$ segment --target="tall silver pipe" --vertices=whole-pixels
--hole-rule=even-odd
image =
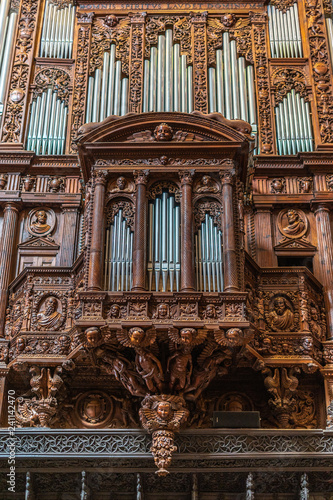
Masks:
[[[95,70],[94,81],[93,98],[92,107],[92,117],[91,121],[94,122],[98,122],[99,120],[100,97],[101,87],[101,69],[97,69]]]
[[[58,101],[56,92],[53,92],[52,96],[51,115],[49,134],[49,154],[52,154],[53,149],[53,145],[55,137],[55,128],[57,109],[57,101]]]
[[[144,64],[144,72],[143,93],[143,112],[148,112],[149,110],[149,81],[150,61],[145,59]]]
[[[164,89],[165,83],[165,35],[160,34],[162,35],[158,35],[157,68],[157,111],[159,112],[164,111],[164,101],[165,87]]]
[[[302,57],[302,44],[297,5],[297,1],[283,14],[279,9],[272,5],[268,5],[269,23],[269,33],[271,52],[271,58],[281,58],[285,57],[289,58],[296,57]]]
[[[6,91],[6,85],[8,78],[8,74],[10,62],[14,44],[14,40],[15,30],[17,18],[17,13],[13,11],[10,14],[7,27],[5,43],[3,49],[2,57],[0,60],[0,104],[4,102],[5,95]]]
[[[220,113],[224,114],[224,93],[223,89],[224,85],[223,80],[223,58],[222,51],[223,50],[220,49],[216,50],[216,72],[217,94],[217,111]]]
[[[231,88],[232,94],[232,109],[233,109],[232,113],[233,119],[239,119],[240,117],[239,92],[242,91],[239,87],[238,74],[237,58],[237,54],[236,41],[232,40],[230,43],[230,48],[231,70],[231,80],[232,84]]]
[[[61,103],[60,99],[57,99],[56,104],[56,112],[54,128],[53,136],[52,141],[52,153],[53,155],[57,154],[58,146],[58,130],[60,125],[61,113]]]
[[[44,122],[42,137],[42,149],[41,153],[46,155],[49,138],[48,132],[49,132],[50,119],[50,115],[52,99],[52,90],[53,89],[49,88],[46,93],[46,98],[45,113],[43,117],[41,117]]]
[[[26,148],[29,152],[31,149],[32,139],[33,135],[33,131],[36,118],[35,113],[36,115],[36,100],[33,100],[30,107],[30,118],[28,135],[27,140],[27,144]]]
[[[93,76],[89,76],[88,81],[87,99],[86,112],[86,122],[88,123],[92,121],[92,110],[93,94],[94,82],[94,78]]]
[[[114,95],[115,73],[115,44],[111,44],[110,50],[109,67],[108,86],[107,107],[107,116],[110,116],[115,113],[113,113]]]
[[[248,112],[248,107],[247,105],[248,101],[247,96],[247,87],[246,76],[245,61],[244,57],[239,57],[238,62],[238,66],[239,88],[240,110],[240,118],[243,120],[248,121],[249,117]]]
[[[223,32],[223,56],[224,78],[224,84],[225,106],[225,116],[228,120],[232,118],[232,112],[231,89],[231,74],[230,70],[231,66],[230,59],[229,32]]]
[[[185,113],[187,112],[187,107],[188,109],[187,102],[188,102],[187,93],[188,86],[187,79],[187,68],[186,55],[181,55],[181,107],[181,111]]]
[[[3,47],[5,42],[6,33],[6,29],[7,19],[9,11],[10,5],[10,0],[1,0],[0,7],[0,54],[2,54]]]
[[[188,65],[187,70],[187,110],[190,114],[193,110],[193,67]]]
[[[117,60],[115,64],[116,69],[115,71],[115,75],[114,96],[114,114],[119,116],[120,112],[120,106],[121,86],[121,61]]]
[[[176,205],[174,211],[175,209],[175,224],[176,232],[174,240],[175,242],[175,267],[176,283],[176,287],[177,293],[180,289],[180,268],[181,264],[180,257],[180,224],[180,206]]]
[[[214,67],[210,67],[208,70],[209,91],[209,113],[216,112],[216,94],[215,90],[216,86],[216,71]]]
[[[172,102],[173,104],[173,64],[172,57],[173,53],[172,46],[172,29],[167,29],[165,33],[165,105],[164,109],[167,113],[173,110]]]
[[[156,105],[157,93],[156,84],[157,86],[157,48],[155,47],[151,47],[150,68],[150,72],[149,95],[149,111],[156,111],[157,109]]]
[[[155,209],[154,232],[155,236],[154,255],[154,263],[155,285],[155,290],[159,290],[160,273],[161,271],[160,265],[161,243],[161,235],[162,231],[161,218],[161,199],[156,197],[155,204]]]
[[[102,81],[101,88],[101,95],[100,106],[99,121],[103,121],[106,116],[107,104],[106,106],[108,95],[107,97],[108,90],[108,86],[109,64],[109,54],[108,52],[104,52],[103,59]]]
[[[178,43],[173,45],[173,111],[180,111],[181,107],[180,102],[181,95],[180,90],[180,46]]]
[[[121,82],[121,104],[120,115],[122,116],[128,113],[128,97],[129,79],[127,78],[123,78]]]
[[[152,290],[153,272],[154,267],[153,263],[154,253],[154,233],[155,229],[154,218],[154,205],[153,203],[149,203],[149,216],[148,221],[149,219],[148,240],[148,262],[147,266],[148,278],[148,284],[149,288],[147,288],[151,291]]]

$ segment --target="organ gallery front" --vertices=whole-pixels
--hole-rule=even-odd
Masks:
[[[128,3],[61,0],[0,0],[0,494],[0,498],[34,500],[171,500],[287,500],[333,500],[333,241],[331,213],[333,202],[333,8],[330,0],[282,0],[218,3]]]

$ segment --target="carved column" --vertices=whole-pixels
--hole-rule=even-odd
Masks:
[[[133,247],[133,282],[132,291],[140,291],[145,290],[146,274],[146,257],[147,235],[147,207],[146,188],[149,172],[149,170],[145,170],[141,171],[134,171],[134,175],[136,186],[136,200],[135,225]]]
[[[63,219],[63,230],[61,244],[60,266],[72,266],[75,256],[75,251],[77,246],[76,242],[78,225],[78,218],[79,210],[77,206],[73,205],[62,205]]]
[[[256,259],[258,264],[262,267],[273,267],[277,265],[277,259],[275,255],[273,244],[272,217],[270,206],[261,206],[256,208],[254,217],[256,249]]]
[[[137,14],[130,14],[129,16],[131,20],[131,32],[129,74],[129,112],[140,113],[142,112],[143,91],[143,79],[144,57],[145,20],[146,14],[145,12]]]
[[[208,14],[207,12],[196,13],[191,13],[190,15],[192,27],[192,49],[193,71],[193,85],[194,105],[194,109],[203,113],[208,113],[208,99],[207,90],[208,86],[207,69],[207,53],[206,26]]]
[[[193,231],[193,218],[192,195],[192,187],[194,170],[189,171],[180,171],[179,174],[181,181],[181,190],[182,194],[181,207],[181,292],[195,291],[195,286],[194,258]]]
[[[101,171],[95,172],[93,200],[93,210],[91,230],[91,239],[89,259],[88,290],[101,290],[103,267],[103,252],[104,230],[104,215],[105,193],[107,171]]]
[[[7,424],[7,417],[8,409],[7,411],[8,405],[7,380],[8,370],[8,369],[4,368],[0,368],[0,423],[1,427],[4,427],[10,423],[8,422]],[[15,395],[12,399],[13,403],[15,400]],[[0,357],[2,353],[3,352],[0,352]],[[3,361],[2,360],[1,364],[5,362]]]
[[[325,389],[326,413],[326,428],[332,430],[333,428],[333,341],[323,342],[324,349],[324,353],[325,367],[321,370],[324,380]]]
[[[233,179],[234,173],[230,171],[221,171],[220,175],[222,186],[223,214],[222,220],[223,236],[223,256],[224,278],[224,291],[229,292],[239,291],[238,283],[237,260],[234,220],[233,201]]]
[[[316,220],[318,244],[319,261],[321,280],[324,287],[324,296],[328,322],[327,335],[327,339],[333,339],[333,244],[330,217],[330,211],[329,207],[323,204],[318,205],[314,211]]]
[[[7,302],[8,288],[10,282],[12,265],[16,239],[16,233],[19,211],[17,206],[13,203],[5,203],[2,236],[0,242],[0,321],[0,336],[3,336],[4,325],[5,321],[5,314]]]
[[[77,49],[75,60],[76,58],[76,63],[74,83],[72,105],[72,113],[70,109],[69,115],[72,121],[71,126],[71,143],[70,148],[71,152],[77,153],[73,141],[77,136],[79,128],[85,123],[85,118],[86,96],[88,76],[88,62],[90,57],[91,27],[94,15],[91,11],[90,13],[81,13],[77,19],[78,26],[77,33]]]

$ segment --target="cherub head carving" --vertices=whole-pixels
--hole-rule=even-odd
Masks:
[[[228,14],[224,14],[221,19],[223,25],[228,28],[232,27],[235,23],[236,19],[234,14],[230,13],[226,13]]]
[[[182,397],[166,395],[147,396],[143,401],[141,409],[139,411],[141,421],[144,428],[151,431],[159,429],[178,430],[180,426],[187,418],[189,413],[185,406],[185,403]]]
[[[214,332],[214,336],[217,343],[222,346],[227,347],[232,349],[233,348],[241,346],[243,343],[243,333],[241,329],[237,328],[232,328],[226,331],[225,333],[223,330],[218,330]]]
[[[167,141],[171,141],[173,136],[173,131],[171,127],[167,124],[166,123],[162,123],[156,127],[154,131],[154,136],[156,141],[163,141],[163,142]]]
[[[169,337],[173,344],[179,345],[181,347],[188,348],[192,348],[197,345],[201,344],[205,339],[207,335],[207,331],[201,329],[197,330],[193,328],[186,327],[179,331],[179,330],[174,328],[170,328],[168,332]]]
[[[95,327],[90,327],[85,331],[86,341],[87,346],[91,348],[98,346],[100,342],[101,338],[101,336],[99,328]]]
[[[141,328],[138,327],[134,327],[128,330],[119,330],[117,333],[117,338],[120,343],[126,347],[139,348],[143,348],[147,347],[151,345],[155,342],[156,336],[156,329],[150,329],[145,331]]]
[[[105,17],[104,24],[108,27],[112,28],[116,26],[118,23],[118,18],[114,15],[109,15]]]

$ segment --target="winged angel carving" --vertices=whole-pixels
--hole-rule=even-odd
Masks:
[[[170,374],[169,386],[171,391],[182,391],[186,386],[190,384],[193,366],[192,355],[192,351],[194,347],[201,344],[205,339],[207,335],[207,330],[197,330],[193,328],[183,328],[179,333],[179,330],[175,328],[170,328],[168,332],[170,343],[169,341],[170,356],[167,363],[167,370]]]
[[[154,431],[158,429],[165,429],[175,431],[179,430],[180,426],[188,418],[189,412],[186,408],[183,398],[178,396],[163,395],[155,396],[147,396],[143,401],[139,413],[142,424],[144,428],[150,431]]]
[[[151,329],[144,331],[142,328],[134,327],[128,330],[121,330],[117,332],[117,338],[121,345],[134,349],[136,353],[135,363],[137,371],[146,383],[148,390],[154,393],[163,391],[163,384],[164,378],[161,364],[157,357],[158,353],[158,348],[156,342],[156,329]]]

